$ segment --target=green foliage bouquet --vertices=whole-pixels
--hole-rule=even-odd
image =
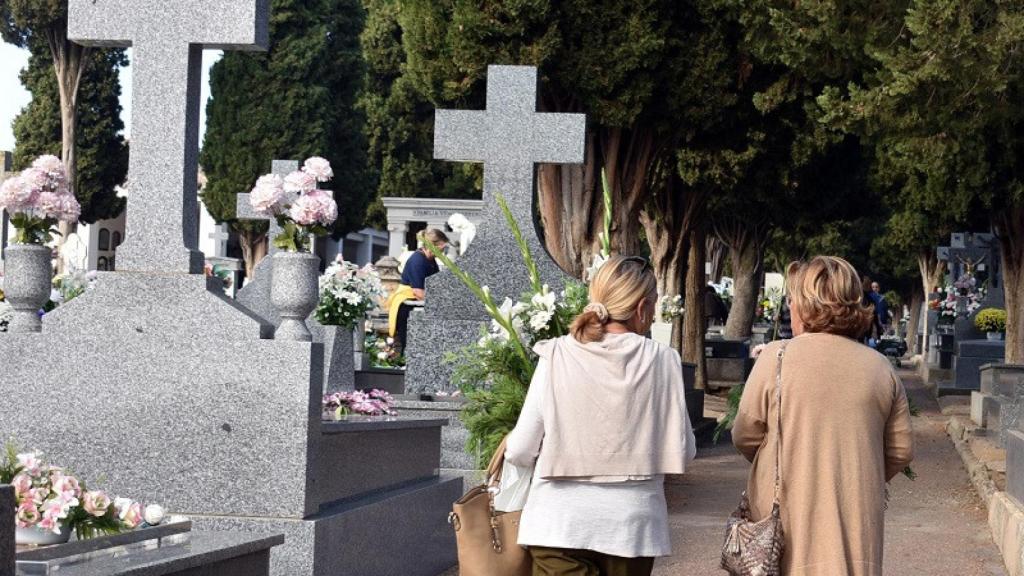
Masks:
[[[1004,309],[989,308],[980,311],[976,316],[974,322],[977,329],[983,332],[1006,332],[1007,313]]]
[[[537,342],[566,335],[572,321],[588,303],[587,286],[573,282],[568,283],[564,291],[558,294],[542,283],[535,261],[504,199],[499,196],[498,201],[522,254],[532,289],[515,302],[508,298],[500,305],[494,300],[488,287],[482,286],[435,246],[427,242],[426,247],[476,295],[492,319],[490,326],[482,327],[479,341],[446,358],[454,367],[453,381],[469,401],[462,417],[470,433],[467,448],[478,455],[478,464],[484,468],[503,437],[513,429],[517,421],[538,360],[531,347]]]

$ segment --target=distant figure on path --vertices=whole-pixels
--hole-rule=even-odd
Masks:
[[[425,282],[427,278],[437,273],[439,268],[432,252],[425,247],[426,242],[430,242],[443,251],[447,246],[449,240],[445,233],[437,229],[430,229],[420,234],[419,239],[422,246],[406,261],[399,286],[387,301],[386,306],[389,312],[389,332],[397,341],[401,350],[405,351],[409,315],[414,308],[408,301],[421,301],[425,299]]]
[[[877,340],[884,334],[882,326],[877,315],[878,305],[877,295],[872,290],[874,283],[869,276],[863,276],[861,283],[863,291],[862,303],[872,311],[871,320],[861,339],[866,344],[874,348],[877,344]]]
[[[880,337],[885,335],[888,331],[890,322],[888,304],[883,294],[881,294],[880,285],[876,280],[871,283],[871,297],[875,305],[875,312],[880,330]]]
[[[885,356],[858,343],[875,316],[863,302],[862,288],[855,270],[847,261],[832,257],[817,257],[806,263],[792,263],[786,273],[795,338],[789,341],[782,360],[781,439],[781,515],[785,533],[784,576],[882,576],[885,485],[912,461],[912,435],[908,403],[903,386]],[[774,498],[775,451],[781,435],[776,423],[780,409],[775,396],[776,374],[780,341],[769,344],[760,355],[747,382],[732,433],[735,446],[753,465],[747,486],[754,521],[769,516]]]
[[[534,561],[534,576],[649,576],[656,557],[671,554],[663,475],[683,473],[697,450],[685,403],[681,358],[675,350],[644,337],[653,322],[658,297],[655,274],[643,258],[614,257],[601,267],[590,287],[590,303],[574,322],[569,336],[539,343],[535,349],[540,358],[517,425],[507,440],[506,460],[518,466],[536,466],[528,499],[521,520],[518,544],[529,547]]]

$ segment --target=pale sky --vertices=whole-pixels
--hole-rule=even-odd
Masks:
[[[30,102],[31,97],[21,84],[18,77],[20,70],[28,64],[28,52],[4,43],[0,43],[0,150],[13,150],[15,145],[12,129],[12,122],[23,107]],[[200,144],[205,131],[206,119],[205,108],[209,95],[209,69],[222,55],[221,51],[209,50],[204,52],[200,129]],[[122,99],[122,114],[126,136],[130,137],[131,129],[131,70],[130,66],[121,70]],[[131,60],[131,48],[128,53]]]

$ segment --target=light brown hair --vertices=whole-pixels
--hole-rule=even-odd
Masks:
[[[787,286],[790,299],[798,311],[806,332],[822,332],[856,338],[863,336],[871,325],[873,313],[870,307],[864,305],[861,279],[853,266],[843,258],[828,256],[817,256],[806,262],[792,262],[787,269]]]
[[[572,336],[582,343],[598,342],[604,339],[607,324],[612,321],[625,322],[633,317],[640,301],[657,298],[657,281],[653,271],[643,258],[614,256],[603,265],[591,281],[589,291],[591,304],[573,322],[570,329]]]
[[[441,230],[435,228],[433,229],[429,229],[422,231],[417,235],[420,242],[424,244],[428,242],[435,245],[443,243],[447,244],[450,242],[448,236]]]

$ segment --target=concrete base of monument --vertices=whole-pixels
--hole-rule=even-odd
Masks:
[[[271,557],[271,574],[282,576],[435,576],[457,563],[454,533],[446,521],[452,504],[463,495],[463,478],[443,476],[418,482],[377,495],[339,503],[305,519],[285,519],[190,515],[197,529],[208,531],[239,531],[260,534],[284,533],[285,544],[275,549]]]
[[[375,389],[385,391],[393,395],[401,395],[405,393],[405,370],[398,369],[378,368],[370,368],[355,371],[355,389],[366,391]]]

